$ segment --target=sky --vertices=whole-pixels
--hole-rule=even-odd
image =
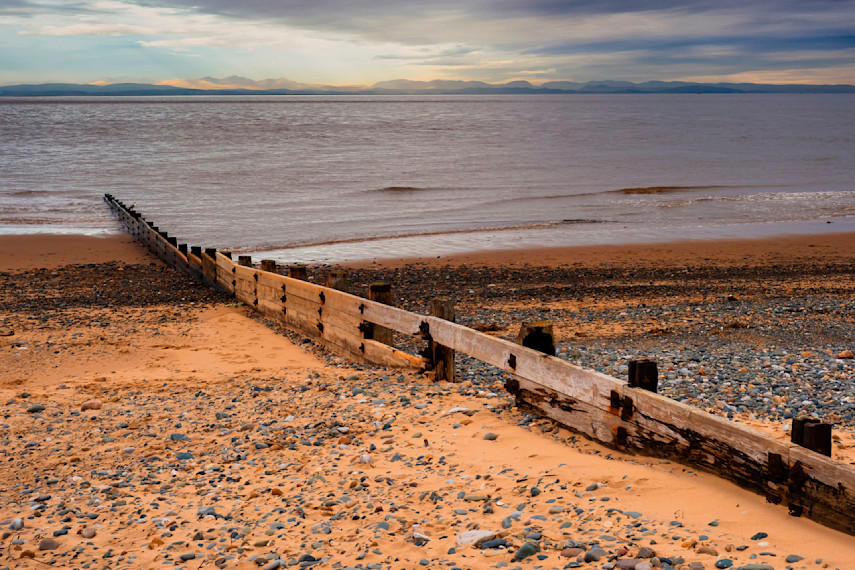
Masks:
[[[0,84],[61,82],[82,83],[142,82],[200,85],[199,78],[246,77],[264,87],[289,87],[289,81],[312,85],[367,85],[393,79],[429,80],[436,79],[474,80],[498,83],[524,79],[536,85],[547,81],[652,80],[773,83],[855,84],[855,0],[552,0],[65,0],[0,0]]]

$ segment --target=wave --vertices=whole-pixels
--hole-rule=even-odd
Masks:
[[[765,185],[695,185],[693,186],[658,186],[625,188],[554,194],[541,196],[516,196],[500,198],[487,202],[491,204],[503,204],[517,202],[557,201],[598,196],[607,196],[615,194],[628,195],[644,195],[665,194],[703,190],[710,190],[764,188],[769,187]]]
[[[373,193],[393,193],[416,192],[423,192],[427,191],[438,190],[434,188],[430,188],[409,186],[388,186],[383,188],[368,190],[368,192]]]
[[[371,242],[407,238],[480,233],[546,229],[554,228],[563,225],[588,224],[598,224],[609,223],[609,220],[587,219],[565,219],[556,221],[477,228],[432,231],[389,234],[374,236],[349,238],[303,243],[281,245],[271,244],[264,244],[256,246],[229,249],[233,253],[238,253],[295,249],[344,244]]]
[[[57,196],[78,195],[82,197],[88,197],[87,193],[83,191],[67,189],[50,189],[42,190],[29,189],[25,190],[15,190],[7,192],[0,191],[0,196],[7,197],[22,197],[41,196],[50,197]]]
[[[697,186],[657,186],[641,187],[625,188],[607,191],[607,193],[617,193],[626,195],[661,194],[700,190],[714,190],[732,188],[741,188],[746,186],[701,185]]]

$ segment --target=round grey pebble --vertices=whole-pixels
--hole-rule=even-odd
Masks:
[[[44,538],[39,544],[38,550],[42,551],[49,550],[53,550],[59,548],[60,544],[59,542],[51,538]]]

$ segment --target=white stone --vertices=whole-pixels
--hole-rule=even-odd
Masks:
[[[497,536],[495,532],[487,530],[472,530],[468,531],[465,531],[459,534],[457,538],[457,546],[474,545],[478,545],[486,541],[494,539]]]

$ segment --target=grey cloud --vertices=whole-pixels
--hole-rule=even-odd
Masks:
[[[444,43],[491,43],[497,46],[525,46],[535,49],[542,41],[548,44],[560,40],[573,41],[571,28],[581,20],[619,15],[643,17],[678,23],[680,18],[693,18],[693,23],[704,17],[723,18],[746,34],[762,34],[772,29],[808,28],[821,32],[831,26],[852,26],[855,16],[855,0],[764,0],[753,2],[742,0],[647,0],[643,3],[626,0],[533,0],[524,3],[517,0],[424,0],[402,3],[398,0],[247,0],[237,3],[231,0],[137,0],[141,5],[182,6],[201,12],[214,13],[235,18],[266,19],[327,33],[342,33],[369,41],[390,41],[413,45]],[[699,26],[695,29],[685,29],[676,23],[668,33],[677,36],[694,33],[705,35],[712,33]],[[612,27],[601,32],[617,39],[628,31]],[[566,22],[565,38],[561,37],[561,22]]]
[[[63,2],[62,4],[53,3],[47,4],[38,1],[28,0],[2,0],[0,3],[0,15],[12,15],[20,17],[27,17],[45,13],[71,15],[84,14],[91,15],[99,12],[91,7],[90,3],[84,0]]]

